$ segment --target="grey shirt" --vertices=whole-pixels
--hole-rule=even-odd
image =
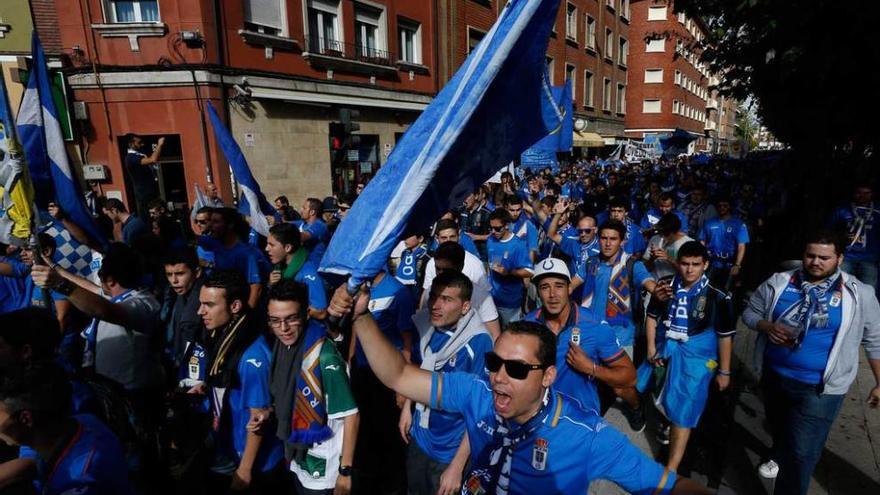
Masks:
[[[163,372],[160,362],[161,339],[160,304],[148,291],[133,290],[130,295],[120,302],[114,303],[123,307],[127,315],[127,324],[123,325],[101,321],[97,324],[95,359],[95,369],[97,373],[121,384],[126,390],[134,390],[160,386],[163,380]]]

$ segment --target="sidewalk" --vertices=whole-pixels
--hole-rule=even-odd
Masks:
[[[751,367],[754,333],[740,325],[740,332],[735,340],[735,361],[733,390],[735,407],[734,421],[723,458],[719,458],[717,464],[712,462],[713,452],[707,446],[695,443],[697,434],[693,435],[683,466],[690,464],[694,470],[684,474],[713,488],[720,494],[734,494],[763,495],[772,493],[772,480],[764,480],[757,475],[756,467],[761,455],[771,442],[765,423],[763,404],[757,392],[755,371]],[[864,400],[874,385],[874,379],[865,357],[862,353],[859,373],[851,388],[827,441],[823,455],[815,471],[809,493],[817,495],[847,495],[880,494],[880,410],[869,410]],[[620,411],[612,407],[606,416],[607,420],[630,438],[636,445],[662,462],[666,456],[666,449],[656,443],[653,414],[649,414],[649,427],[642,433],[632,433]],[[613,484],[598,481],[591,486],[590,493],[597,495],[625,493]],[[717,469],[717,475],[708,474]]]

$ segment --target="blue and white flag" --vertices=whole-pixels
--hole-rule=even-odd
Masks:
[[[569,78],[561,88],[554,88],[554,95],[557,99],[558,104],[563,116],[562,123],[559,135],[558,151],[564,153],[568,153],[572,152],[574,132],[574,118],[573,91],[572,82]]]
[[[557,158],[557,152],[570,152],[573,144],[573,125],[571,95],[571,82],[567,81],[565,85],[551,88],[549,93],[544,93],[545,113],[554,112],[558,114],[561,121],[560,125],[549,130],[548,134],[521,154],[520,163],[525,168],[533,168],[556,167],[558,163]]]
[[[206,197],[198,184],[194,184],[195,200],[192,207],[190,217],[191,221],[195,221],[198,211],[202,208],[208,205],[208,201]]]
[[[465,197],[526,149],[560,124],[559,112],[546,113],[542,102],[549,89],[544,78],[545,55],[550,32],[558,10],[559,0],[511,0],[503,10],[497,22],[473,51],[452,79],[404,135],[382,168],[361,194],[331,240],[318,269],[326,274],[351,275],[348,287],[353,288],[372,278],[385,267],[390,253],[402,235],[424,230],[451,206],[460,205]]]
[[[268,202],[259,187],[238,144],[220,119],[212,104],[208,103],[207,109],[216,139],[226,158],[241,189],[241,194],[239,202],[239,210],[242,214],[250,217],[251,227],[257,232],[265,237],[269,235],[269,226],[265,215],[272,215],[276,212]]]
[[[32,39],[32,67],[27,87],[20,106],[17,122],[17,126],[36,193],[37,208],[43,209],[53,200],[62,208],[69,219],[85,231],[91,239],[102,245],[106,244],[107,240],[88,210],[77,179],[72,172],[51,90],[50,79],[43,50],[35,30]]]

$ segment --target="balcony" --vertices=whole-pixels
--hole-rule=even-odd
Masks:
[[[704,130],[707,131],[716,131],[717,129],[717,124],[716,122],[711,120],[707,120],[705,123]]]
[[[711,98],[707,100],[706,107],[708,110],[716,110],[719,108],[717,99]]]
[[[307,40],[307,50],[302,53],[303,57],[311,66],[374,75],[380,74],[389,75],[396,73],[398,69],[391,53],[387,51],[368,47],[358,44],[345,43],[334,39],[329,39],[311,36]]]

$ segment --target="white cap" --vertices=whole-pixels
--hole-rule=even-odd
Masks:
[[[566,279],[567,283],[571,281],[571,275],[566,263],[560,259],[551,257],[538,262],[535,267],[534,273],[531,278],[532,283],[536,283],[542,278],[546,276],[555,276]]]

